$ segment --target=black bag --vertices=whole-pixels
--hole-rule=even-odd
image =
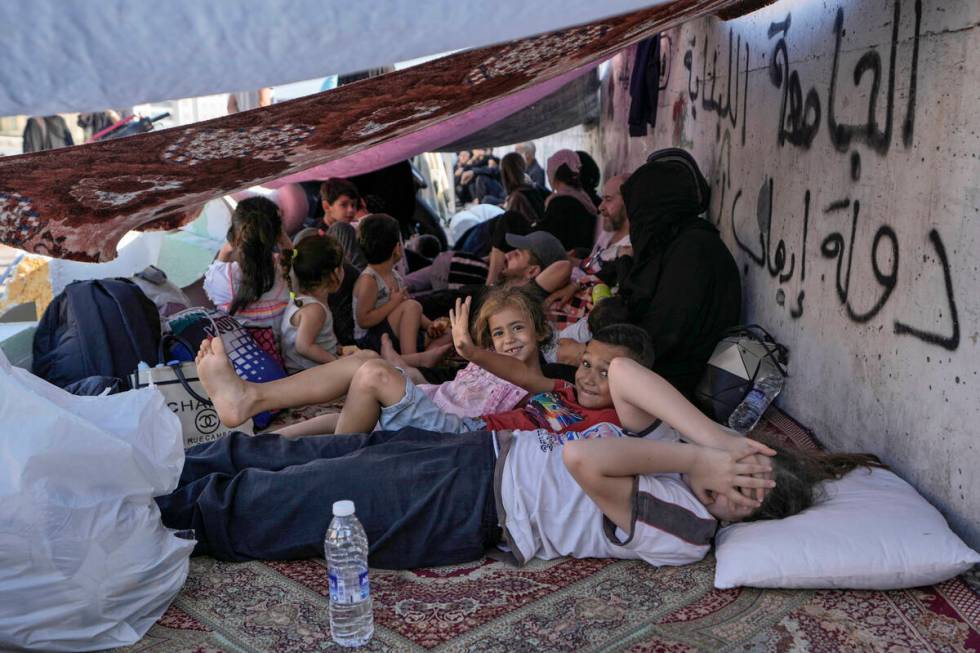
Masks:
[[[141,361],[153,366],[157,364],[161,330],[159,314],[156,307],[133,282],[126,279],[104,279],[74,282],[55,298],[42,317],[34,337],[32,372],[61,388],[91,376],[120,378],[120,389],[130,390],[129,376]]]
[[[717,422],[726,424],[730,415],[753,387],[757,378],[762,374],[780,374],[787,377],[788,350],[759,325],[744,325],[730,329],[716,347],[708,363],[704,374],[695,390],[695,401],[703,412]]]

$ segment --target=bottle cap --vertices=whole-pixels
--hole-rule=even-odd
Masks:
[[[353,501],[349,500],[341,500],[333,503],[332,509],[334,517],[335,516],[343,517],[353,515],[355,511],[355,506]]]

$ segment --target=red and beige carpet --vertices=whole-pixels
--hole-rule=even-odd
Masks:
[[[711,557],[692,566],[657,569],[636,561],[576,560],[535,561],[523,569],[489,559],[458,566],[393,572],[373,569],[371,577],[376,633],[367,651],[628,651],[633,652],[674,651],[980,651],[980,570],[935,586],[898,591],[807,591],[740,589],[720,591],[713,588],[714,561]],[[233,564],[195,557],[187,583],[166,614],[138,644],[117,651],[148,653],[301,653],[339,649],[330,640],[325,564],[322,560]],[[817,446],[800,427],[780,414],[770,413],[766,429],[803,447]]]

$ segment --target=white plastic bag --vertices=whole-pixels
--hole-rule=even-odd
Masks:
[[[185,582],[194,541],[178,538],[162,524],[154,497],[175,489],[184,460],[180,422],[154,388],[103,397],[76,397],[12,365],[0,354],[0,608],[0,651],[12,648],[53,651],[89,651],[135,643],[159,618]]]

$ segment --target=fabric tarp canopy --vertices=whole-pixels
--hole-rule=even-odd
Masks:
[[[63,0],[5,0],[0,3],[0,25],[6,26],[0,49],[4,81],[0,88],[0,115],[34,115],[128,107],[140,103],[246,90],[378,67],[429,55],[504,42],[646,8],[666,0],[498,0],[472,3],[455,0],[375,0],[356,2],[341,0],[195,0],[67,2]]]
[[[113,258],[117,241],[134,228],[174,228],[192,217],[196,208],[211,198],[255,185],[355,174],[376,169],[463,138],[541,99],[626,46],[680,22],[738,4],[737,0],[679,0],[639,12],[488,48],[462,52],[417,66],[285,103],[168,130],[63,149],[0,159],[0,242],[53,257],[98,261]]]
[[[440,152],[457,152],[465,149],[502,146],[537,139],[585,123],[595,122],[598,118],[600,100],[599,95],[599,78],[595,69],[573,80],[547,96],[525,108],[487,127],[453,142],[437,147]]]

